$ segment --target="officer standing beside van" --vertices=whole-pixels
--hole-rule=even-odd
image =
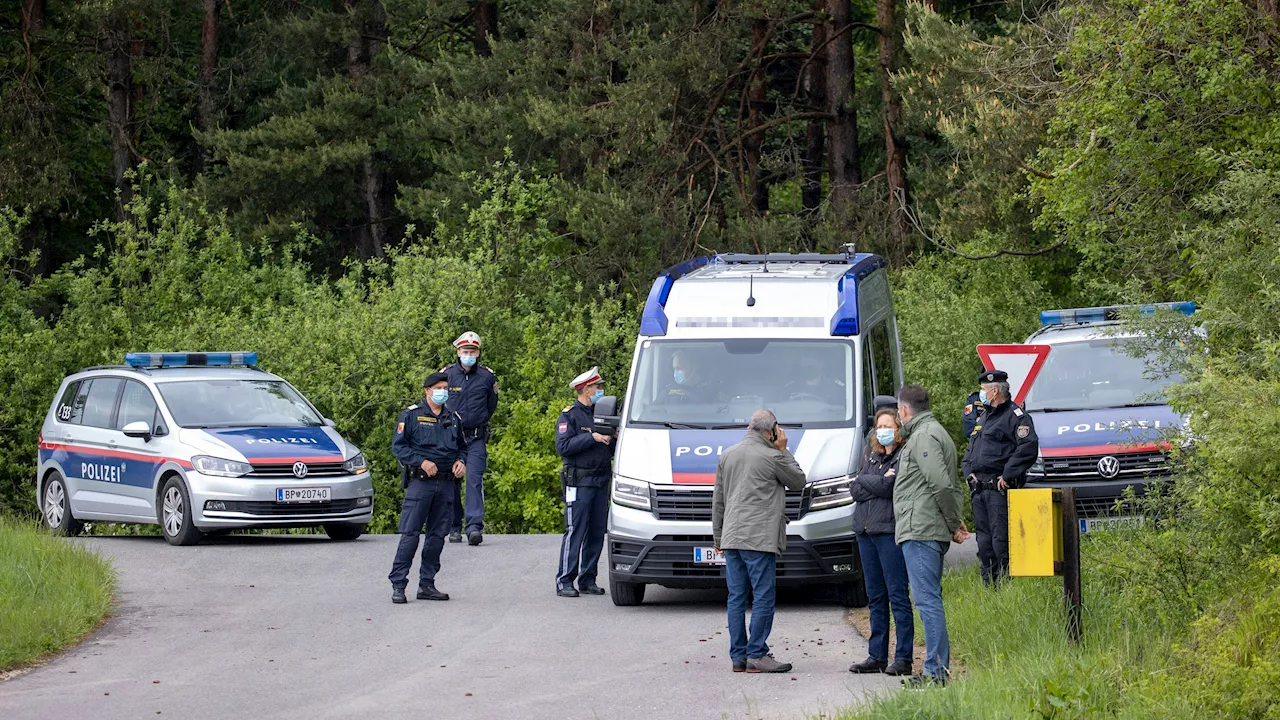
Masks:
[[[998,587],[1007,576],[1009,567],[1007,490],[1025,485],[1025,473],[1037,459],[1039,450],[1038,438],[1031,417],[1011,400],[1007,372],[989,369],[978,376],[982,392],[985,396],[987,408],[977,422],[962,461],[962,471],[970,489],[983,582],[990,587]]]
[[[466,331],[453,342],[459,361],[440,370],[448,375],[449,409],[461,417],[464,443],[464,463],[467,469],[465,507],[463,503],[461,482],[456,485],[449,538],[449,542],[462,543],[464,515],[466,536],[470,546],[477,546],[483,541],[484,499],[484,474],[487,468],[487,444],[490,434],[490,420],[497,406],[498,388],[495,374],[487,367],[478,363],[481,347],[481,338],[474,332]]]
[[[555,448],[563,460],[561,479],[565,494],[566,527],[562,543],[556,586],[557,595],[564,597],[579,597],[580,593],[602,595],[606,592],[596,583],[598,562],[602,551],[607,526],[613,447],[612,436],[595,432],[594,405],[603,395],[603,381],[596,366],[574,378],[570,385],[578,393],[575,403],[565,408],[557,419]]]
[[[398,604],[407,602],[405,591],[411,566],[425,524],[427,537],[422,552],[417,600],[449,600],[448,595],[435,589],[434,579],[440,568],[440,558],[451,517],[455,487],[466,472],[463,455],[462,420],[445,407],[449,395],[447,374],[438,372],[428,376],[424,383],[425,402],[409,406],[399,417],[392,443],[392,451],[401,464],[405,495],[398,528],[401,535],[389,579],[393,589],[392,602]]]

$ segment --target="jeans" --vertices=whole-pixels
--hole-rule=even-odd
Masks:
[[[909,578],[911,592],[924,627],[926,650],[924,674],[936,679],[946,679],[949,674],[949,640],[942,597],[941,579],[943,570],[943,557],[949,548],[950,542],[907,540],[901,546]]]
[[[595,585],[598,571],[598,562],[602,552],[608,517],[610,487],[606,485],[600,487],[586,487],[566,488],[566,529],[563,538],[557,580],[557,589],[569,587],[578,579],[580,587]]]
[[[488,459],[487,442],[482,436],[465,444],[463,462],[466,468],[464,481],[466,485],[465,512],[466,532],[482,532],[484,525],[484,496],[483,481]],[[462,481],[455,486],[451,528],[451,532],[461,532],[463,528],[464,508],[462,493]]]
[[[996,490],[981,490],[972,494],[972,504],[975,521],[975,532],[984,584],[997,587],[1007,578],[1009,565],[1008,534],[1008,503],[1006,494]]]
[[[769,653],[767,642],[773,623],[776,595],[776,555],[758,551],[725,549],[726,577],[729,593],[727,605],[731,660],[757,659]],[[753,596],[749,640],[745,621],[748,590]]]
[[[914,621],[909,594],[908,576],[902,548],[897,545],[893,534],[864,534],[856,536],[869,603],[871,635],[868,645],[869,657],[880,662],[888,662],[888,640],[891,609],[896,632],[895,661],[913,663]]]
[[[394,588],[406,588],[413,559],[419,544],[419,538],[425,524],[427,536],[423,545],[420,567],[420,585],[431,584],[440,568],[440,559],[451,514],[454,488],[458,483],[452,474],[441,471],[436,477],[428,479],[412,479],[406,490],[398,528],[401,535],[389,579]]]

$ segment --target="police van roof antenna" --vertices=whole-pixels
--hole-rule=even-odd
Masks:
[[[755,306],[756,300],[753,295],[753,282],[754,274],[749,275],[749,295],[746,301],[746,305],[749,307]]]
[[[856,246],[854,242],[843,243],[843,248],[846,255],[851,257],[856,255]]]

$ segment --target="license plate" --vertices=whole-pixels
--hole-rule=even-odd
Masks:
[[[290,487],[290,488],[277,488],[277,502],[288,503],[299,503],[326,502],[330,500],[331,492],[331,487]]]
[[[1140,526],[1144,523],[1145,518],[1141,516],[1124,516],[1120,517],[1079,518],[1080,533],[1123,530]]]
[[[717,550],[713,547],[696,547],[694,550],[694,562],[698,564],[717,565],[725,565],[725,560],[724,555],[722,551]]]

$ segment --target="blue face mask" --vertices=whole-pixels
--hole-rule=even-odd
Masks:
[[[432,401],[439,405],[442,405],[446,403],[449,397],[449,393],[448,389],[443,388],[431,389],[431,397]]]
[[[478,358],[475,356],[460,355],[459,357],[461,364],[465,367],[471,367],[475,365]]]
[[[888,447],[894,443],[896,434],[896,430],[889,428],[878,428],[876,431],[876,439],[883,447]]]
[[[979,402],[985,405],[988,404],[988,397],[987,393],[984,389],[980,390],[979,397]]]
[[[675,370],[673,373],[673,378],[676,384],[683,385],[687,380],[687,376],[683,370]]]
[[[596,389],[592,396],[592,402],[595,403],[599,402],[604,396],[604,392],[603,389]]]

